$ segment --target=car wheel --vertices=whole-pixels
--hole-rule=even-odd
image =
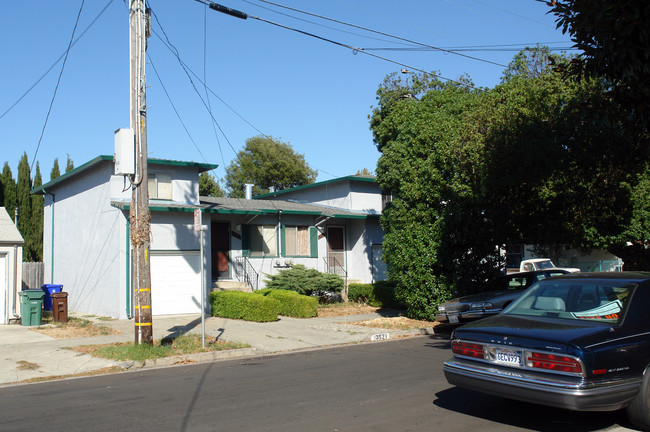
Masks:
[[[626,410],[628,418],[634,425],[644,430],[650,430],[650,386],[649,382],[650,378],[650,367],[645,369],[643,382],[638,394],[632,401]]]

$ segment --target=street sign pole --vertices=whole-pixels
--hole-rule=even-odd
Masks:
[[[205,349],[205,294],[204,271],[204,254],[203,247],[204,239],[202,223],[202,215],[200,209],[194,209],[194,230],[200,232],[200,261],[201,293],[201,316],[202,338],[202,348]]]

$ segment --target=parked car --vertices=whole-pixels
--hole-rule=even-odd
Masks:
[[[440,305],[435,319],[439,322],[455,323],[482,318],[500,313],[503,308],[519,297],[527,287],[538,281],[550,277],[568,273],[568,270],[558,269],[545,270],[528,272],[513,273],[495,278],[484,287],[483,292],[454,299]]]
[[[502,397],[578,411],[611,411],[625,408],[632,423],[646,430],[650,428],[650,282],[650,273],[606,272],[570,274],[542,280],[531,287],[499,315],[464,325],[454,330],[451,336],[452,359],[443,364],[444,375],[450,384]]]
[[[559,269],[565,270],[569,272],[578,272],[582,271],[578,268],[560,267],[556,267],[554,263],[548,258],[534,258],[521,261],[520,266],[520,272],[527,271]]]

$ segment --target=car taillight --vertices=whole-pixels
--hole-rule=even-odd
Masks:
[[[484,346],[480,344],[472,343],[457,341],[452,341],[452,352],[457,355],[477,358],[484,359],[485,357],[485,351]]]
[[[528,367],[570,373],[582,373],[582,366],[578,359],[571,357],[560,355],[534,352],[530,352],[526,359]]]

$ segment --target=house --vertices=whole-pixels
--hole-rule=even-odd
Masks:
[[[19,288],[22,284],[22,260],[24,240],[4,207],[0,207],[0,323],[7,324],[16,317],[20,310],[18,294]]]
[[[260,289],[268,276],[299,263],[318,270],[338,273],[349,281],[371,282],[383,277],[384,267],[380,260],[380,251],[383,235],[378,220],[381,210],[381,192],[372,179],[346,178],[302,188],[284,200],[282,191],[257,199],[240,199],[199,197],[198,177],[200,173],[218,167],[212,164],[154,159],[148,159],[151,222],[152,315],[200,313],[201,286],[211,289]],[[68,295],[69,310],[119,318],[131,318],[133,313],[132,266],[129,217],[131,202],[131,186],[127,177],[116,175],[113,156],[100,156],[32,191],[44,195],[44,247],[45,279],[61,285]],[[312,197],[322,187],[348,192],[338,192],[337,201],[326,202]],[[203,234],[194,230],[194,212],[197,208],[201,210]],[[203,258],[200,252],[203,237]]]

